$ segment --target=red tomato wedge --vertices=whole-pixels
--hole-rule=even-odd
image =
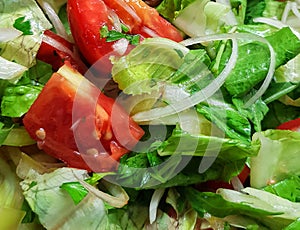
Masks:
[[[74,51],[75,47],[74,44],[66,40],[60,36],[49,30],[46,30],[43,35],[43,39],[40,47],[37,54],[37,58],[42,61],[52,65],[53,70],[56,71],[63,65],[65,61],[67,61],[71,64],[73,68],[77,69],[80,73],[84,74],[87,70],[87,68],[83,62],[76,55]]]
[[[289,130],[296,131],[300,132],[300,118],[299,118],[289,121],[283,123],[276,128],[278,129],[285,130]]]
[[[108,30],[117,30],[120,25],[116,22],[118,20],[129,28],[129,34],[138,34],[142,36],[140,38],[158,36],[168,38],[176,41],[180,41],[183,39],[181,33],[173,26],[159,15],[157,11],[142,1],[132,0],[92,0],[88,1],[84,0],[68,0],[67,7],[68,18],[71,30],[74,40],[82,54],[90,65],[97,63],[96,69],[106,74],[111,72],[111,63],[109,59],[110,55],[119,56],[120,55],[113,46],[119,41],[110,42],[106,42],[106,38],[100,37],[100,30],[105,24],[108,28]],[[130,45],[127,50],[127,52],[130,48]]]
[[[114,100],[103,95],[100,90],[87,80],[67,63],[56,72],[58,73],[54,73],[43,89],[39,96],[23,119],[24,126],[32,138],[38,142],[38,146],[50,155],[65,162],[68,166],[85,169],[92,171],[98,172],[111,170],[116,168],[118,159],[132,149],[142,136],[144,132]],[[125,138],[121,141],[119,138]],[[111,113],[119,113],[114,115]]]

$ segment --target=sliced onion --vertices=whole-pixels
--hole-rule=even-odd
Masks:
[[[56,40],[50,37],[51,36],[45,36],[44,34],[43,38],[43,42],[44,42],[57,49],[69,55],[78,63],[79,63],[83,66],[85,66],[85,65],[81,60],[76,52],[73,52],[65,46]]]
[[[101,199],[110,205],[117,208],[121,208],[125,206],[128,202],[129,198],[127,194],[124,189],[120,186],[108,183],[108,181],[105,185],[105,186],[113,195],[103,192],[99,190],[93,186],[84,181],[80,180],[80,182],[86,189],[97,197]]]
[[[199,43],[204,42],[217,40],[232,39],[232,52],[228,62],[226,66],[217,78],[216,78],[205,88],[182,101],[163,107],[152,109],[148,111],[138,113],[133,116],[133,119],[138,122],[143,121],[148,121],[156,119],[177,113],[185,110],[208,99],[212,95],[217,92],[224,83],[227,77],[231,71],[234,67],[237,60],[238,54],[238,47],[236,39],[236,34],[223,34],[219,35],[214,35],[195,38],[188,39],[180,43],[186,45],[190,45]]]
[[[154,38],[156,37],[160,37],[156,32],[149,28],[145,26],[142,26],[141,31],[145,33]]]
[[[109,9],[108,8],[109,17],[113,24],[114,28],[114,30],[119,31],[117,32],[122,32],[121,24],[120,20],[118,16],[113,10]]]
[[[55,29],[58,35],[59,35],[68,41],[71,41],[70,37],[68,35],[62,22],[57,14],[50,4],[47,2],[42,0],[38,0],[38,2],[45,12],[49,18]]]
[[[122,56],[123,55],[124,55],[128,47],[129,43],[129,41],[127,39],[123,38],[118,40],[112,45],[114,46],[112,46],[114,51],[118,53],[118,54]]]
[[[300,20],[300,12],[299,12],[297,3],[293,2],[295,3],[291,3],[292,7],[291,5],[291,9],[295,16]]]
[[[295,35],[300,39],[300,33],[298,32],[293,28],[289,25],[284,23],[281,21],[274,19],[263,17],[257,17],[259,18],[254,18],[253,21],[255,22],[267,24],[279,29],[286,27],[290,27],[290,28]]]
[[[0,28],[0,42],[7,42],[16,38],[20,36],[21,34],[22,36],[22,32],[14,28]]]
[[[149,216],[150,224],[152,224],[154,223],[156,219],[158,206],[161,199],[165,191],[165,188],[159,188],[161,189],[156,189],[153,194],[151,200],[149,207]]]
[[[290,1],[289,3],[288,1],[285,7],[282,15],[281,20],[283,23],[286,23],[288,16],[289,13],[291,9]]]
[[[231,181],[230,181],[234,189],[234,190],[238,191],[242,191],[240,190],[244,189],[244,187],[238,176],[236,176],[232,178]]]
[[[231,25],[233,26],[238,24],[238,23],[234,14],[232,10],[231,11],[232,7],[229,0],[216,0],[217,3],[220,3],[224,5],[229,6],[230,10],[225,16],[224,20],[227,25]]]

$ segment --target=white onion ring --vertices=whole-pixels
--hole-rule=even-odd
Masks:
[[[150,224],[154,224],[153,223],[156,219],[157,213],[157,209],[160,201],[164,193],[165,189],[166,188],[159,188],[161,189],[156,189],[153,194],[151,200],[149,207],[149,216]]]

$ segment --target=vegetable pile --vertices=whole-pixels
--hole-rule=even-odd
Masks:
[[[176,0],[149,1],[135,0],[14,0],[0,0],[0,194],[0,229],[202,229],[300,229],[300,220],[300,4],[299,0],[289,1],[265,0],[190,0],[186,1]]]

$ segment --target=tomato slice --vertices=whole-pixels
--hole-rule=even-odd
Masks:
[[[56,71],[63,65],[66,60],[70,63],[71,63],[72,67],[76,69],[83,74],[84,73],[86,72],[87,68],[83,62],[78,58],[75,57],[75,51],[74,53],[75,45],[70,42],[66,40],[60,36],[49,30],[46,30],[43,35],[43,39],[41,45],[37,54],[37,58],[40,60],[52,65],[53,70]]]
[[[277,129],[286,130],[290,130],[300,132],[300,118],[295,119],[290,121],[286,121],[288,122],[283,123],[277,127]]]
[[[112,170],[116,168],[120,157],[128,152],[138,141],[143,136],[144,132],[113,99],[111,99],[102,94],[100,90],[92,84],[68,64],[66,64],[56,73],[54,73],[43,89],[39,96],[23,119],[24,126],[32,138],[38,142],[38,146],[47,153],[65,162],[68,166],[85,169],[96,172]],[[111,118],[114,111],[119,113],[118,128],[114,128],[114,122]],[[127,136],[126,144],[119,144],[125,142],[118,139],[121,135],[116,132],[125,132],[132,134]]]
[[[114,48],[114,44],[119,41],[110,42],[106,42],[106,38],[100,37],[100,30],[105,24],[109,30],[117,30],[115,21],[116,15],[120,21],[130,29],[129,34],[141,34],[141,38],[157,36],[164,37],[177,41],[183,40],[180,32],[168,22],[159,15],[155,9],[150,7],[142,1],[124,0],[92,0],[88,1],[84,0],[68,0],[67,8],[68,18],[70,24],[70,28],[75,42],[88,63],[92,65],[97,62],[96,69],[104,74],[109,74],[112,66],[109,59],[111,55],[120,56],[120,55]],[[127,50],[132,48],[130,45]]]

